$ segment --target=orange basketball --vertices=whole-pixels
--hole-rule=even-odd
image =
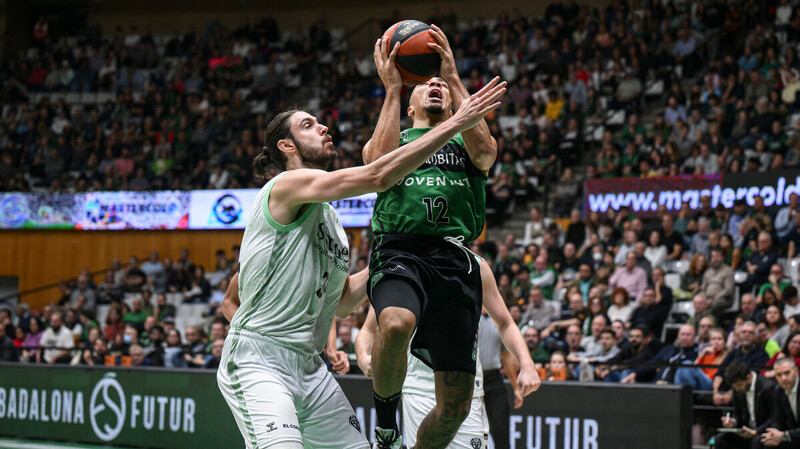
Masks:
[[[396,43],[401,43],[397,54],[396,63],[404,84],[414,86],[426,82],[439,72],[441,61],[439,54],[428,46],[428,43],[437,43],[430,32],[430,26],[417,20],[405,20],[392,25],[383,35],[389,53],[393,49]]]

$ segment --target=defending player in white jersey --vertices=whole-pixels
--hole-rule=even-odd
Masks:
[[[343,317],[366,299],[366,271],[350,277],[347,273],[349,259],[347,239],[336,213],[326,202],[387,189],[419,166],[455,134],[473,126],[487,113],[499,106],[498,98],[505,92],[505,85],[496,78],[460,107],[451,119],[421,139],[368,165],[329,172],[325,170],[336,155],[327,128],[305,111],[285,111],[270,122],[265,132],[263,150],[254,160],[254,174],[264,177],[274,167],[281,172],[263,187],[256,198],[241,244],[238,289],[240,305],[229,318],[231,326],[217,374],[219,388],[229,405],[248,448],[296,449],[300,448],[361,449],[369,446],[345,396],[318,356],[325,346],[335,312]],[[392,62],[397,50],[396,46],[391,55],[376,50],[376,58]]]
[[[480,263],[484,307],[497,326],[502,340],[507,349],[520,362],[520,372],[514,387],[515,391],[522,390],[525,384],[537,389],[540,383],[534,364],[520,331],[511,317],[498,290],[492,271],[486,261]],[[406,375],[402,389],[403,433],[407,447],[413,448],[416,443],[417,430],[424,417],[436,406],[434,374],[433,370],[409,353]],[[482,369],[478,364],[475,379],[475,385],[469,414],[448,446],[449,449],[480,449],[488,447],[489,426],[485,408]],[[367,318],[355,341],[358,364],[367,377],[371,377],[371,360],[372,348],[377,329],[374,310],[370,308]]]

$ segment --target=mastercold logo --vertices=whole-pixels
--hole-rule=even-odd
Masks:
[[[110,441],[116,438],[121,431],[125,420],[126,408],[126,402],[124,392],[120,384],[116,379],[115,373],[107,373],[95,386],[90,399],[89,415],[92,428],[98,438],[104,441]],[[103,413],[108,409],[110,413]],[[102,414],[102,421],[100,416]]]
[[[240,216],[243,210],[241,203],[237,197],[230,194],[225,194],[218,198],[214,206],[213,211],[214,216],[220,223],[228,225],[235,222]]]

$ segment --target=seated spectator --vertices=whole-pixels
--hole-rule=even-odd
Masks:
[[[739,315],[744,321],[752,321],[754,322],[760,320],[763,316],[763,312],[757,305],[756,301],[755,296],[749,293],[743,293],[740,300],[741,304],[740,305],[741,311]]]
[[[640,324],[631,328],[628,337],[629,347],[621,349],[618,355],[610,360],[609,372],[604,376],[603,380],[607,382],[618,382],[632,373],[635,369],[624,365],[627,363],[648,361],[653,358],[654,354],[651,344],[652,342],[652,334],[646,324]]]
[[[696,341],[695,341],[698,347],[698,352],[701,352],[710,345],[710,340],[711,336],[710,331],[717,326],[717,322],[713,316],[707,316],[698,321]]]
[[[148,336],[150,341],[149,344],[144,347],[144,351],[146,362],[149,366],[164,366],[164,359],[165,355],[164,346],[164,341],[165,333],[164,328],[159,325],[155,325],[150,331]]]
[[[720,367],[727,367],[734,362],[741,362],[746,366],[764,366],[770,357],[767,354],[761,346],[757,344],[756,336],[757,328],[757,324],[751,321],[746,321],[741,326],[739,333],[739,337],[741,341],[740,347],[731,350],[720,365]],[[721,391],[722,383],[726,381],[721,370],[716,373],[712,389],[714,393],[713,399],[714,405],[727,405],[731,402],[733,395],[731,391],[725,392]],[[730,381],[727,385],[731,385]]]
[[[206,353],[206,347],[205,336],[201,328],[197,326],[188,326],[185,331],[186,343],[183,350],[183,357],[185,360],[185,366],[192,368],[202,367],[205,363]],[[169,334],[168,335],[168,347],[169,345]],[[176,335],[180,338],[180,333]]]
[[[610,320],[614,321],[619,320],[625,322],[629,322],[637,304],[631,302],[626,289],[618,287],[611,292],[611,305],[608,309],[607,314]]]
[[[760,442],[769,447],[774,446],[785,448],[796,446],[796,441],[800,441],[800,418],[797,413],[798,379],[798,369],[791,359],[783,358],[776,362],[774,370],[774,376],[778,384],[774,391],[775,395],[774,413],[771,426],[767,428],[761,436]]]
[[[648,240],[648,244],[645,249],[644,256],[650,263],[652,268],[662,268],[664,267],[667,255],[667,247],[661,243],[661,235],[656,229],[650,232]]]
[[[137,256],[131,256],[129,259],[129,263],[126,269],[125,268],[124,281],[125,286],[124,288],[126,292],[140,292],[147,281],[147,276],[138,266],[139,262]]]
[[[796,287],[789,285],[782,291],[781,302],[783,305],[783,314],[787,319],[796,315],[800,314],[800,299],[798,296],[798,292]]]
[[[232,274],[226,258],[223,257],[219,259],[217,270],[207,276],[208,284],[209,282],[210,287],[217,287],[220,282],[224,279],[226,279]]]
[[[108,349],[107,342],[102,336],[98,336],[95,340],[91,349],[87,349],[83,351],[82,359],[82,363],[91,366],[101,366],[105,365],[105,358]]]
[[[570,213],[570,222],[567,228],[565,239],[566,242],[571,243],[577,247],[581,247],[586,239],[587,237],[587,228],[581,218],[581,212],[577,209],[572,209]]]
[[[702,391],[710,391],[713,387],[713,379],[719,369],[711,368],[696,368],[689,367],[685,368],[678,368],[675,374],[675,384],[680,385],[689,385],[693,390]],[[720,365],[730,350],[725,345],[725,333],[722,329],[716,328],[710,331],[710,343],[705,349],[701,350],[697,359],[693,361],[685,361],[684,364],[707,365]]]
[[[581,263],[578,268],[576,277],[571,281],[565,282],[562,274],[559,278],[560,283],[556,285],[556,290],[560,290],[562,288],[569,290],[576,288],[579,290],[583,297],[585,303],[588,303],[590,290],[596,285],[597,280],[593,275],[593,270],[591,264],[587,263]]]
[[[768,379],[758,376],[756,372],[750,370],[746,364],[739,362],[735,362],[726,367],[725,376],[733,391],[734,412],[731,417],[724,416],[721,421],[723,427],[728,428],[740,427],[744,431],[740,433],[720,433],[715,436],[716,446],[724,449],[742,447],[751,447],[751,441],[757,441],[767,428],[771,426],[774,408],[774,401],[775,383]],[[752,391],[752,395],[747,394]]]
[[[690,325],[682,325],[679,331],[677,344],[666,346],[650,360],[651,362],[672,363],[682,364],[687,360],[692,361],[697,358],[697,350],[694,342],[695,338],[695,333],[694,328]],[[654,381],[657,383],[674,383],[675,369],[670,367],[662,368],[656,368],[647,366],[636,369],[621,380],[621,383],[630,383]]]
[[[702,283],[706,268],[707,268],[705,255],[697,254],[691,258],[689,265],[689,270],[682,276],[680,288],[672,291],[678,300],[691,299],[702,290]]]
[[[789,326],[780,308],[776,305],[770,305],[765,312],[764,321],[766,325],[768,338],[774,341],[780,346],[784,346],[789,333],[790,333]]]
[[[770,289],[776,298],[782,298],[782,293],[785,288],[791,285],[790,281],[784,279],[784,274],[782,265],[778,263],[774,263],[770,268],[769,274],[766,282],[762,284],[758,291],[756,298],[757,304],[763,304],[763,294]]]
[[[546,255],[541,254],[534,260],[534,269],[531,274],[531,284],[541,290],[545,298],[552,299],[555,285],[556,277],[552,270],[548,267]]]
[[[209,283],[205,278],[205,269],[201,266],[195,266],[195,270],[190,283],[190,289],[184,292],[185,301],[190,302],[204,302],[208,300],[210,293],[211,287]]]
[[[568,309],[561,314],[561,319],[553,322],[541,333],[543,338],[548,338],[551,334],[556,333],[560,334],[565,329],[569,330],[568,328],[572,326],[578,326],[579,331],[583,336],[582,329],[582,324],[587,315],[581,294],[577,290],[568,294]]]
[[[590,335],[591,333],[592,324],[597,317],[602,317],[606,327],[609,327],[610,322],[606,314],[605,302],[599,294],[599,291],[598,294],[594,294],[590,297],[589,302],[586,308],[587,312],[587,316],[582,325],[584,335]]]
[[[626,255],[625,265],[618,267],[609,280],[609,287],[613,288],[621,287],[625,289],[634,300],[638,300],[641,296],[647,285],[647,275],[643,269],[637,266],[636,255],[632,252]]]
[[[630,321],[632,327],[641,324],[646,324],[652,331],[654,335],[659,336],[661,333],[665,322],[668,317],[670,306],[656,301],[656,296],[654,288],[647,288],[642,295],[637,307],[634,311]]]
[[[667,214],[662,217],[661,241],[667,248],[668,252],[666,259],[667,261],[680,260],[683,254],[684,248],[684,240],[682,235],[675,230],[675,222],[672,216]]]
[[[523,245],[527,246],[528,244],[533,243],[539,246],[543,245],[543,237],[552,221],[548,218],[543,218],[541,211],[538,207],[533,207],[530,212],[530,221],[527,222],[525,226],[523,240]]]
[[[149,315],[143,308],[143,300],[141,297],[137,297],[132,300],[132,307],[131,311],[125,314],[122,319],[122,323],[128,324],[132,325],[138,329],[143,329],[143,325],[145,320]]]
[[[769,277],[771,268],[777,262],[777,257],[772,248],[772,238],[768,232],[763,231],[759,233],[757,240],[757,249],[745,262],[745,267],[748,274],[748,279],[742,284],[742,290],[748,292],[754,288],[760,288],[761,285],[769,281]]]
[[[705,217],[701,217],[697,222],[697,232],[692,237],[689,249],[689,255],[692,256],[699,254],[709,258],[710,246],[709,238],[711,233],[711,223],[709,219]]]
[[[108,269],[104,276],[104,280],[98,287],[96,293],[97,299],[97,303],[102,304],[108,304],[112,302],[121,300],[122,296],[122,289],[120,285],[116,283],[114,279],[115,275],[114,270]]]
[[[786,343],[780,351],[772,356],[766,363],[767,368],[775,365],[776,361],[782,358],[787,358],[795,362],[796,366],[800,366],[800,331],[794,331],[789,334]],[[774,372],[770,370],[761,370],[761,375],[769,377],[774,377]]]
[[[96,303],[96,295],[94,290],[89,284],[89,276],[82,274],[77,277],[76,287],[71,291],[67,308],[82,311],[87,311],[94,312]]]
[[[129,353],[131,360],[131,366],[135,367],[144,366],[151,366],[149,359],[145,357],[144,350],[142,346],[138,344],[134,343],[129,348]]]
[[[163,366],[169,368],[187,368],[187,356],[190,354],[185,353],[184,348],[181,344],[181,337],[180,332],[176,329],[172,329],[167,332],[165,345],[163,348]]]
[[[172,304],[168,304],[167,301],[166,295],[162,293],[156,294],[156,306],[154,309],[154,315],[159,322],[163,321],[167,316],[171,316],[174,318],[176,314],[176,309]]]
[[[24,337],[20,359],[23,362],[32,362],[37,360],[37,355],[43,333],[42,326],[38,318],[31,316],[28,323],[28,331]]]
[[[71,349],[74,348],[74,340],[71,332],[63,324],[63,318],[60,312],[54,312],[50,314],[50,326],[44,332],[41,338],[40,344],[45,350],[36,352],[36,362],[41,364],[43,360],[46,364],[69,364],[72,358]]]
[[[545,380],[551,381],[555,380],[553,375],[558,372],[562,372],[566,373],[566,380],[575,380],[574,376],[572,372],[568,367],[566,357],[564,353],[560,351],[556,351],[551,355],[549,363],[547,367],[547,379]]]
[[[696,330],[701,319],[712,316],[710,308],[711,301],[703,296],[702,294],[698,294],[693,297],[694,315],[687,320],[687,324],[692,325]]]
[[[527,307],[521,318],[522,323],[525,323],[539,331],[547,328],[553,319],[558,317],[559,311],[549,302],[544,300],[544,296],[539,288],[534,287],[529,291]]]
[[[584,356],[594,355],[601,351],[600,333],[605,329],[608,328],[608,320],[603,316],[598,316],[593,322],[591,326],[589,335],[584,335],[580,344],[583,351],[580,353]],[[578,361],[570,354],[568,357],[568,361]]]
[[[603,328],[599,334],[599,338],[594,339],[596,347],[586,350],[570,354],[567,358],[568,361],[574,362],[578,362],[582,359],[587,359],[590,363],[597,362],[605,362],[613,358],[618,355],[620,351],[616,344],[614,333],[610,328]],[[585,338],[595,338],[593,336]]]
[[[796,193],[791,193],[789,199],[789,204],[781,208],[778,212],[775,218],[775,229],[779,243],[787,243],[792,231],[797,229],[795,222],[796,218],[798,215],[798,208],[800,201],[800,196]]]
[[[625,263],[627,254],[634,251],[637,240],[636,234],[633,230],[629,230],[624,233],[624,239],[621,245],[617,246],[617,251],[613,262],[617,265],[622,265]]]
[[[217,370],[219,366],[221,358],[224,343],[224,339],[213,340],[211,351],[207,357],[203,368]]]
[[[711,312],[716,318],[717,322],[721,322],[722,316],[722,312],[731,306],[733,302],[734,286],[734,274],[732,269],[724,263],[723,251],[719,248],[714,248],[711,251],[709,268],[704,272],[700,290],[704,297],[708,298],[711,302],[710,306]]]
[[[163,292],[166,287],[166,271],[164,266],[159,259],[159,251],[152,251],[149,258],[141,264],[140,269],[154,284],[157,292]]]
[[[532,359],[536,363],[546,363],[550,360],[550,356],[544,348],[540,344],[540,337],[539,332],[535,327],[527,326],[522,329],[523,337],[525,341]]]
[[[73,335],[76,342],[81,340],[83,333],[83,329],[81,324],[78,318],[78,315],[75,310],[71,309],[67,309],[64,313],[64,326],[68,328]]]
[[[218,340],[224,340],[227,336],[227,326],[226,322],[222,319],[215,319],[212,323],[210,327],[209,337],[209,341],[206,347],[206,352],[210,354],[212,347],[213,343]]]

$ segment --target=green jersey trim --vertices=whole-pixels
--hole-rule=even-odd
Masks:
[[[271,227],[280,232],[287,232],[297,228],[303,224],[311,213],[319,206],[319,203],[311,203],[310,205],[298,219],[288,225],[284,225],[277,222],[271,215],[268,204],[270,195],[275,182],[276,177],[267,188],[267,192],[263,201],[262,210],[265,218]]]

